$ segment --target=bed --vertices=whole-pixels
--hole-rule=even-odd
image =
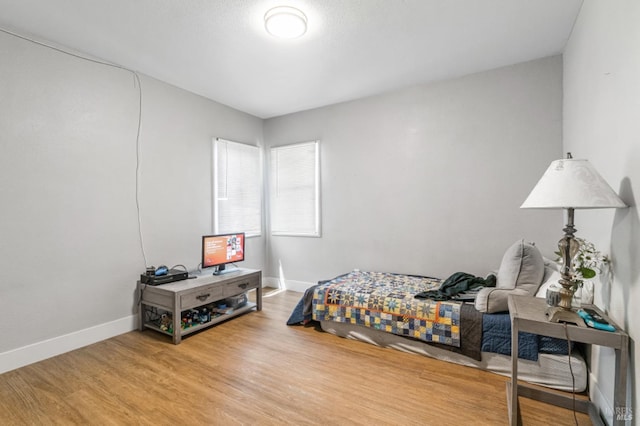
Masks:
[[[501,293],[507,280],[502,274],[502,285],[470,289],[476,300],[468,302],[451,297],[431,299],[423,296],[435,294],[448,281],[437,278],[381,272],[373,272],[356,270],[319,283],[306,291],[289,318],[288,325],[319,322],[322,330],[335,335],[401,351],[423,355],[508,376],[511,370],[510,319],[501,302],[490,299]],[[519,378],[528,382],[561,390],[581,392],[587,388],[587,366],[577,348],[568,347],[566,341],[521,332],[519,340]],[[534,278],[537,283],[532,295],[544,296],[547,284],[558,277],[554,270],[543,265],[541,278]],[[500,283],[502,264],[496,280]]]

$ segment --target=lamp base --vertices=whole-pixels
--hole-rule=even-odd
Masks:
[[[557,323],[560,322],[571,323],[576,325],[580,327],[587,327],[584,321],[576,312],[559,307],[548,307],[545,313],[548,318],[549,322],[553,322]]]

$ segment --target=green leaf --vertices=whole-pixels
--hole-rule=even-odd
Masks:
[[[593,278],[596,276],[596,272],[592,269],[582,267],[584,268],[580,268],[579,271],[583,278],[588,279]]]

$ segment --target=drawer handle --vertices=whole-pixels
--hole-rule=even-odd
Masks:
[[[240,284],[237,286],[243,289],[245,289],[248,285],[248,283],[243,283],[241,284]]]
[[[201,301],[205,301],[208,297],[209,299],[210,294],[208,292],[207,294],[203,294],[203,295],[196,296],[197,299]]]

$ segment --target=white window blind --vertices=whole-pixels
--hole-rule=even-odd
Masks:
[[[271,148],[270,169],[270,201],[271,233],[275,235],[320,236],[320,180],[319,157],[319,141],[301,143]]]
[[[213,180],[214,220],[213,228],[215,233],[240,232],[245,232],[247,236],[261,235],[262,221],[262,175],[260,149],[257,147],[217,138],[213,142]]]

